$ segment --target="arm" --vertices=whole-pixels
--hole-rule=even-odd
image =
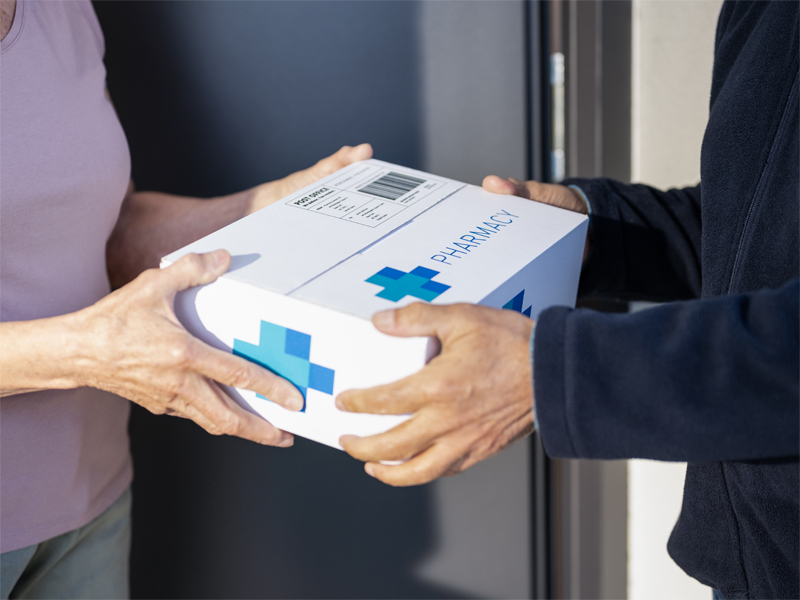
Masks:
[[[303,397],[290,383],[246,360],[212,348],[190,335],[177,320],[172,306],[178,291],[212,282],[230,267],[230,255],[224,250],[199,256],[190,254],[165,270],[147,268],[158,265],[161,256],[272,202],[345,165],[371,155],[371,147],[364,145],[354,148],[345,148],[309,169],[233,196],[207,201],[155,193],[135,193],[130,185],[117,223],[107,245],[107,259],[111,281],[120,289],[84,310],[53,318],[29,321],[0,323],[0,396],[49,389],[65,389],[89,386],[116,393],[158,414],[170,414],[191,419],[211,433],[237,435],[257,442],[285,447],[292,444],[293,437],[239,406],[216,383],[253,390],[294,411],[303,407]]]
[[[232,195],[205,200],[156,192],[136,192],[132,181],[124,200],[118,221],[107,245],[107,263],[112,287],[117,288],[129,282],[145,269],[158,267],[160,258],[280,199],[353,162],[371,157],[372,149],[368,143],[355,147],[345,147],[311,167],[282,179],[267,183]]]
[[[384,333],[397,336],[436,336],[441,342],[443,350],[420,371],[400,381],[366,390],[348,390],[337,396],[336,405],[340,410],[382,414],[413,414],[413,418],[382,434],[368,437],[342,436],[340,443],[350,455],[367,462],[365,469],[368,474],[388,484],[402,486],[426,483],[441,476],[454,475],[500,451],[507,445],[533,432],[533,400],[529,346],[534,321],[517,312],[464,304],[434,305],[416,303],[400,309],[377,313],[373,318],[374,326]],[[399,465],[382,464],[382,461],[406,461]]]
[[[578,186],[591,202],[591,232],[593,249],[584,266],[582,273],[579,294],[641,300],[664,301],[698,298],[701,292],[700,221],[701,186],[663,191],[642,184],[625,184],[605,178],[590,179],[568,179],[563,184]]]
[[[536,411],[545,448],[552,456],[572,458],[648,458],[679,461],[750,460],[798,455],[798,397],[799,327],[798,280],[794,280],[779,289],[665,305],[628,315],[615,315],[553,307],[541,314],[537,326],[534,355]],[[614,352],[608,352],[608,339],[614,339]]]
[[[663,191],[644,185],[625,184],[605,178],[565,180],[562,185],[542,184],[533,181],[523,182],[490,176],[484,180],[484,188],[495,193],[512,194],[586,214],[588,208],[583,200],[576,198],[576,192],[565,186],[576,185],[586,196],[591,204],[590,227],[591,253],[588,242],[578,295],[660,301],[699,298],[701,284],[700,251],[700,187]]]
[[[799,285],[796,279],[780,289],[671,304],[624,316],[556,307],[543,312],[536,325],[533,376],[526,342],[533,323],[517,313],[477,306],[441,306],[417,304],[374,316],[375,327],[390,335],[436,335],[442,342],[442,352],[421,371],[399,382],[366,390],[349,390],[337,396],[337,406],[343,410],[384,414],[415,413],[412,419],[383,434],[362,438],[343,436],[339,443],[353,456],[366,462],[367,473],[392,485],[415,485],[462,471],[531,431],[534,405],[546,451],[553,456],[572,458],[649,458],[680,461],[750,460],[798,455],[800,324]],[[609,339],[614,339],[614,352],[607,351]],[[380,464],[400,460],[400,465]]]

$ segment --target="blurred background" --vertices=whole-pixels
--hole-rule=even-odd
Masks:
[[[698,182],[700,144],[707,114],[718,0],[411,0],[203,1],[94,0],[105,35],[108,85],[130,144],[136,187],[206,197],[241,190],[308,166],[346,144],[372,143],[377,158],[476,184],[489,174],[554,181],[570,175],[606,176],[670,187]],[[413,489],[392,489],[365,476],[361,464],[340,452],[300,438],[290,451],[259,447],[237,439],[210,437],[188,421],[155,417],[134,406],[130,432],[135,463],[132,595],[141,598],[711,598],[711,591],[682,573],[666,554],[666,540],[679,511],[684,466],[651,462],[549,461],[536,438],[525,440],[461,475]],[[587,306],[621,312],[642,306],[588,300]]]

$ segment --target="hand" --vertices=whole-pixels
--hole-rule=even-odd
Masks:
[[[517,196],[586,215],[589,211],[586,202],[580,194],[569,187],[557,184],[549,184],[532,181],[521,181],[511,178],[504,179],[491,174],[483,179],[483,188],[493,193]],[[583,261],[585,262],[589,254],[591,241],[588,229],[584,250]]]
[[[562,185],[541,183],[534,181],[521,181],[511,178],[504,179],[494,175],[490,175],[484,178],[482,186],[488,191],[499,194],[513,195],[547,204],[582,214],[588,214],[588,209],[585,202],[579,193],[572,189]]]
[[[296,172],[279,180],[264,184],[256,188],[247,215],[277,201],[354,162],[368,159],[372,157],[373,151],[371,145],[365,143],[355,147],[345,146],[335,153],[319,161],[310,168]]]
[[[287,177],[233,194],[204,200],[148,191],[136,191],[132,181],[122,205],[119,218],[108,241],[106,251],[109,278],[113,288],[122,287],[148,268],[157,268],[162,257],[278,200],[355,161],[369,159],[372,155],[372,148],[368,143],[352,148],[347,146],[308,169],[297,172]]]
[[[147,270],[130,283],[88,308],[73,314],[72,327],[78,334],[78,342],[75,378],[79,385],[95,387],[123,396],[156,414],[167,414],[191,419],[211,434],[234,435],[263,444],[285,447],[293,445],[293,436],[275,428],[262,418],[244,409],[226,394],[217,382],[255,391],[289,409],[298,410],[304,405],[300,392],[287,381],[253,363],[207,345],[190,335],[176,318],[173,306],[176,292],[214,281],[228,269],[232,258],[227,251],[220,250],[203,255],[188,255],[166,269]]]
[[[516,312],[464,304],[439,306],[416,303],[401,309],[378,313],[372,318],[376,328],[390,336],[437,336],[442,344],[442,352],[419,372],[400,381],[366,390],[347,390],[337,397],[336,404],[341,410],[382,414],[414,413],[412,418],[385,433],[368,437],[342,436],[340,442],[345,450],[354,457],[367,462],[364,469],[372,476],[390,485],[405,486],[426,483],[442,476],[455,474],[498,452],[510,443],[533,432],[533,397],[529,342],[533,321]],[[404,461],[398,465],[385,465],[379,461]]]

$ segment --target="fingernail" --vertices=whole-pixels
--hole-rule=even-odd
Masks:
[[[303,396],[297,390],[292,390],[287,400],[286,404],[287,408],[294,411],[298,411],[302,409],[305,403]]]
[[[347,411],[347,410],[342,400],[337,397],[335,401],[335,405],[339,410],[343,411]]]
[[[227,256],[227,252],[224,250],[217,250],[211,253],[212,263],[213,268],[219,267],[223,263]]]
[[[284,434],[283,439],[276,446],[282,448],[287,448],[293,446],[294,442],[294,436],[290,434]]]
[[[374,478],[375,477],[374,466],[369,463],[365,465],[365,472],[370,476]]]
[[[395,320],[395,310],[388,310],[374,314],[372,318],[373,323],[377,328],[382,329],[390,329],[394,326]]]
[[[347,434],[347,435],[340,436],[339,441],[340,445],[344,447],[346,444],[352,441],[359,439],[359,437],[354,435]]]

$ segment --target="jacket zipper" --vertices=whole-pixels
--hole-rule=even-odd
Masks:
[[[727,295],[732,293],[734,283],[737,277],[744,246],[744,242],[751,222],[754,209],[762,193],[768,175],[771,170],[772,162],[777,147],[786,127],[789,111],[798,109],[796,99],[798,84],[798,73],[795,77],[788,100],[783,112],[780,123],[775,135],[763,170],[756,190],[750,202],[744,224],[741,232],[727,291]]]

